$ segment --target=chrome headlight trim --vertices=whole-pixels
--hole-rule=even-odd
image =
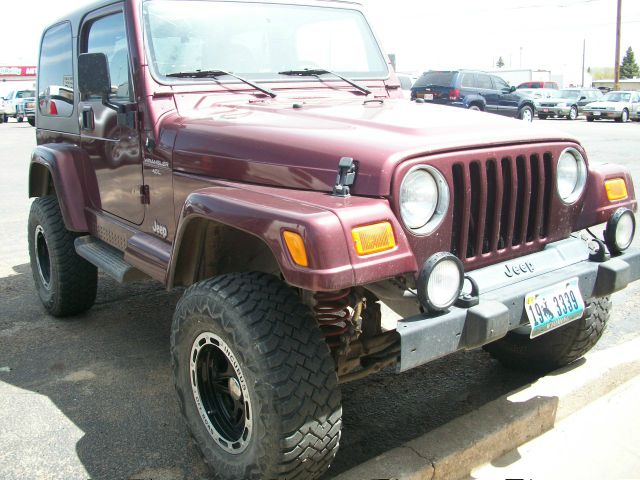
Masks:
[[[560,154],[556,163],[556,191],[562,202],[568,205],[574,204],[582,195],[585,189],[587,180],[587,167],[585,159],[578,150],[572,147],[568,147]],[[559,185],[560,178],[559,173],[559,165],[562,158],[567,154],[572,155],[576,162],[577,168],[577,176],[575,185],[572,191],[563,198]]]
[[[448,184],[441,172],[431,165],[418,165],[411,168],[405,175],[400,186],[399,193],[398,204],[400,211],[400,216],[405,227],[413,233],[419,235],[427,235],[433,232],[442,222],[448,210],[450,199],[450,193]],[[413,227],[408,224],[403,215],[403,198],[402,193],[404,184],[413,173],[420,170],[424,171],[431,175],[437,187],[437,199],[435,209],[431,215],[421,227]]]

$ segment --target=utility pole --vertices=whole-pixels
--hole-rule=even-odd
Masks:
[[[614,77],[614,90],[619,90],[620,86],[619,84],[620,76],[620,49],[621,27],[621,14],[622,0],[617,0],[617,15],[616,38],[615,60]]]
[[[585,65],[586,45],[586,39],[584,39],[583,42],[583,49],[582,68],[582,80],[581,85],[583,89],[585,86]]]

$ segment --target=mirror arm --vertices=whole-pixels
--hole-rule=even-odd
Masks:
[[[131,112],[137,111],[137,103],[126,103],[122,104],[111,102],[108,96],[102,96],[102,103],[104,106],[113,110],[120,114],[125,114]]]

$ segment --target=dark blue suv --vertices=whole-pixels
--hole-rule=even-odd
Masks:
[[[511,87],[508,83],[498,76],[478,71],[462,70],[454,71],[429,71],[424,73],[414,84],[411,90],[411,96],[412,100],[448,105],[489,112],[522,119],[529,122],[533,120],[535,113],[535,107],[532,99],[515,91],[515,87]]]

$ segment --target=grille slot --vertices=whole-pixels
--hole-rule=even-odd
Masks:
[[[452,252],[464,261],[474,259],[479,256],[507,250],[545,238],[548,230],[549,212],[554,183],[551,153],[529,155],[507,156],[498,159],[476,160],[469,163],[454,163],[452,167],[453,187],[454,192],[453,200]]]

